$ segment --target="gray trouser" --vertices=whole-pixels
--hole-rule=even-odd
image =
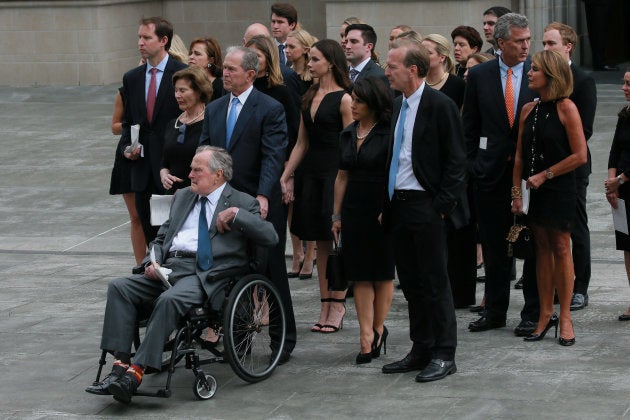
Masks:
[[[174,270],[168,278],[174,286],[167,290],[159,280],[148,279],[142,275],[136,275],[126,278],[119,278],[109,282],[101,345],[101,349],[131,353],[138,307],[153,303],[154,307],[147,325],[145,336],[134,358],[134,363],[155,368],[161,368],[163,348],[165,342],[172,331],[177,327],[179,319],[194,305],[202,304],[205,299],[205,294],[200,280],[196,274],[194,258],[170,258],[163,265]]]

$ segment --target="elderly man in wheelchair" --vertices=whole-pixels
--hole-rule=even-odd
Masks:
[[[257,199],[233,189],[228,183],[232,175],[232,161],[230,155],[223,149],[203,145],[197,151],[192,161],[190,174],[191,186],[177,191],[172,201],[168,220],[162,225],[156,238],[150,245],[158,264],[171,270],[166,284],[160,279],[148,255],[144,261],[145,273],[116,279],[109,283],[102,335],[101,349],[114,355],[113,369],[109,375],[86,389],[91,394],[112,395],[117,400],[128,404],[141,383],[146,368],[162,369],[164,346],[172,332],[178,328],[182,320],[193,307],[203,306],[216,288],[210,280],[214,274],[249,266],[248,245],[253,243],[267,248],[277,243],[278,237],[271,223],[262,220]],[[133,356],[130,349],[136,334],[140,308],[152,302],[154,306],[142,341]],[[264,293],[266,283],[261,282],[246,291],[238,291],[230,299],[255,300],[253,295]],[[232,359],[236,359],[252,349],[237,349],[238,331],[231,331]],[[223,319],[237,320],[244,309],[232,302],[229,316]],[[279,356],[271,353],[276,363]],[[237,330],[236,323],[230,327]],[[260,304],[254,310],[261,310]],[[273,335],[272,327],[268,335]]]

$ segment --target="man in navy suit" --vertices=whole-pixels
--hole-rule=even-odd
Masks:
[[[573,75],[573,92],[569,98],[575,103],[581,117],[584,134],[587,142],[593,134],[593,125],[597,103],[596,85],[594,79],[576,66],[571,60],[571,55],[576,46],[578,38],[576,33],[570,26],[556,22],[552,22],[545,28],[542,41],[545,50],[557,51],[569,62]],[[577,203],[577,214],[571,236],[575,276],[574,291],[570,308],[574,310],[584,309],[588,304],[588,287],[591,275],[590,235],[586,210],[586,196],[591,170],[591,159],[590,150],[588,150],[588,160],[586,164],[576,169]]]
[[[384,82],[389,83],[385,76],[384,70],[373,60],[374,50],[377,40],[377,36],[374,30],[370,25],[364,24],[352,24],[346,27],[345,34],[346,34],[344,50],[347,60],[350,64],[349,73],[352,82],[370,76],[381,78]]]
[[[474,187],[486,276],[486,302],[485,311],[481,318],[468,324],[470,331],[476,332],[505,326],[509,303],[511,271],[513,259],[507,255],[506,236],[513,221],[511,210],[511,193],[513,165],[521,109],[524,104],[533,100],[536,94],[528,88],[527,73],[530,68],[529,52],[531,35],[526,16],[509,13],[498,18],[493,35],[501,51],[499,58],[474,67],[469,70],[463,108],[463,122],[469,168]],[[538,298],[534,264],[526,264],[524,271],[524,286],[525,306],[521,314],[521,323],[514,329],[517,336],[532,333],[538,319]]]
[[[288,142],[287,128],[284,108],[279,102],[255,89],[252,84],[257,75],[259,62],[256,53],[244,47],[228,47],[224,61],[223,72],[224,87],[230,94],[212,102],[206,108],[200,143],[227,149],[233,159],[234,175],[231,184],[237,189],[256,197],[259,202],[262,216],[273,224],[280,239],[277,245],[270,250],[268,258],[268,268],[266,274],[277,287],[287,311],[287,332],[285,349],[280,361],[287,361],[296,343],[296,329],[287,275],[285,257],[286,233],[286,212],[282,202],[279,179],[283,169],[285,160],[285,152]]]
[[[389,152],[388,189],[383,214],[383,223],[394,239],[395,263],[402,290],[408,305],[412,349],[402,360],[382,366],[383,373],[395,373],[420,370],[415,379],[418,383],[439,380],[456,372],[455,355],[457,340],[455,312],[447,270],[446,225],[451,223],[456,229],[468,223],[469,214],[466,196],[466,162],[461,124],[457,107],[450,98],[426,85],[425,80],[429,66],[429,55],[427,49],[410,41],[397,40],[388,54],[386,75],[392,88],[403,93],[394,102],[392,133],[394,140]]]
[[[173,35],[173,28],[170,22],[160,17],[142,18],[138,32],[138,48],[142,57],[146,63],[127,72],[123,77],[123,97],[127,99],[124,110],[122,140],[124,156],[134,162],[131,168],[131,188],[135,192],[137,212],[140,218],[147,243],[152,242],[157,233],[157,227],[151,226],[149,200],[152,193],[164,193],[159,173],[161,166],[163,143],[163,134],[168,123],[179,115],[180,110],[174,96],[174,89],[171,80],[174,73],[188,66],[171,58],[168,53]],[[132,151],[129,148],[131,144],[130,126],[140,124],[139,142],[143,146]]]

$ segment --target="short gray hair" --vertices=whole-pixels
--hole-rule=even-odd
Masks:
[[[498,43],[498,39],[509,40],[511,36],[511,28],[514,27],[522,29],[525,29],[529,27],[529,23],[527,17],[523,15],[516,13],[507,13],[500,17],[499,17],[495,26],[493,38]]]
[[[196,153],[197,154],[207,151],[211,151],[211,156],[209,162],[209,167],[212,172],[215,173],[219,170],[223,170],[223,176],[226,182],[229,182],[232,178],[232,173],[233,171],[232,166],[233,162],[231,156],[225,149],[218,147],[204,145],[197,148]]]
[[[242,52],[242,61],[241,66],[245,71],[254,70],[256,76],[258,74],[259,60],[257,54],[253,51],[248,48],[241,46],[232,46],[227,48],[226,52],[226,56],[238,52]]]

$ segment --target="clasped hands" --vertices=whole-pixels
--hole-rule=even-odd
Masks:
[[[618,191],[620,184],[620,180],[616,177],[612,177],[605,180],[604,183],[606,198],[610,205],[616,210],[618,206]]]

